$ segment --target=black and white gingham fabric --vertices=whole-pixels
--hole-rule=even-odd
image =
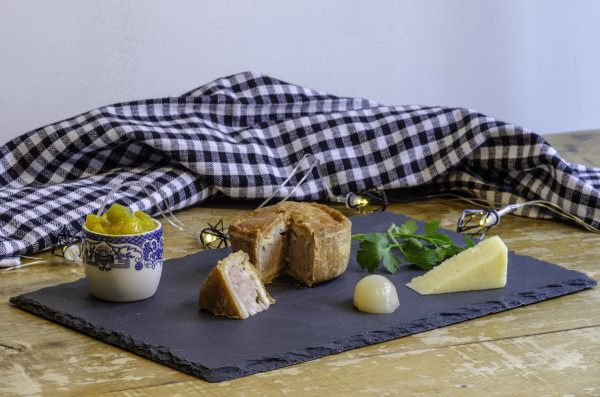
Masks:
[[[30,132],[10,141],[0,149],[0,258],[30,254],[50,247],[52,233],[57,234],[64,225],[78,229],[87,214],[96,212],[110,189],[125,181],[141,181],[157,185],[174,209],[180,209],[223,195],[240,199],[260,199],[270,196],[305,154],[310,152],[320,161],[325,182],[339,195],[374,187],[381,189],[418,188],[439,190],[460,189],[497,203],[539,199],[551,201],[594,227],[600,226],[600,169],[567,163],[543,138],[525,129],[461,108],[417,106],[385,106],[366,99],[341,98],[283,82],[268,76],[248,72],[217,80],[181,96],[122,103],[104,107]],[[131,188],[118,191],[114,198],[133,208],[156,213],[143,190]],[[295,200],[322,200],[327,197],[316,177],[302,184],[293,195]],[[278,193],[284,197],[290,191],[285,188]],[[543,216],[525,209],[529,216]]]

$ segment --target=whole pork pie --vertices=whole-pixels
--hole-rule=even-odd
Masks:
[[[335,278],[346,270],[350,254],[351,232],[351,222],[341,213],[325,205],[314,203],[304,203],[287,201],[256,210],[244,219],[236,217],[229,228],[229,235],[233,252],[244,251],[249,255],[250,262],[254,265],[261,275],[263,282],[268,283],[281,274],[288,274],[300,282],[308,286]]]

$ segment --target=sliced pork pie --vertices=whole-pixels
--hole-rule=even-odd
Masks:
[[[244,319],[267,309],[274,301],[266,291],[259,272],[249,261],[249,257],[246,253],[239,251],[231,254],[218,263],[209,274],[201,287],[199,295],[199,306],[217,315],[233,318]]]

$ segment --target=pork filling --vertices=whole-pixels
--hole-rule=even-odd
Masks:
[[[274,229],[269,236],[264,238],[263,243],[260,248],[258,262],[258,269],[266,282],[270,282],[272,279],[280,274],[285,263],[286,231],[284,224]]]
[[[288,251],[287,255],[289,270],[291,274],[303,279],[310,277],[312,272],[313,260],[313,251],[311,242],[302,236],[303,235],[292,228],[288,230],[288,243],[287,247]]]
[[[236,266],[231,266],[228,271],[228,275],[238,299],[248,312],[248,315],[253,315],[266,309],[269,306],[263,302],[257,289],[258,288],[253,278],[248,272],[244,271],[243,266],[238,265]]]

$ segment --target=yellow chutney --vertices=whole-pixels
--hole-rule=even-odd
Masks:
[[[130,208],[117,204],[113,204],[106,213],[100,216],[92,214],[87,215],[85,225],[86,229],[96,233],[114,235],[128,235],[145,233],[154,229],[158,226],[149,215],[141,211],[131,212]]]

